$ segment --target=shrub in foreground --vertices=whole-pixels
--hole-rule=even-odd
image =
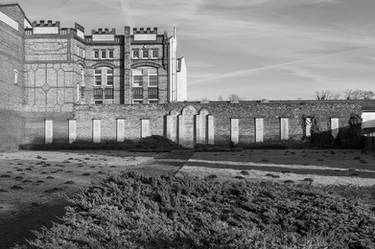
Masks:
[[[120,177],[111,177],[99,184],[88,188],[73,198],[61,224],[56,224],[50,229],[37,234],[37,238],[26,246],[17,248],[137,248],[153,249],[170,248],[235,248],[300,249],[304,248],[315,249],[321,248],[340,249],[356,249],[375,248],[375,208],[369,203],[363,203],[359,200],[341,196],[333,193],[329,194],[324,190],[308,186],[285,185],[267,182],[259,183],[240,181],[220,183],[216,178],[199,179],[187,177],[182,178],[170,176],[149,177],[133,172],[129,172]]]

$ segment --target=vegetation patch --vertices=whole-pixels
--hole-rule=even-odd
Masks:
[[[171,176],[149,177],[136,172],[128,172],[121,176],[108,178],[82,191],[70,200],[71,204],[61,224],[56,224],[50,229],[37,234],[37,238],[21,248],[142,248],[146,249],[193,248],[244,248],[267,248],[272,249],[287,248],[300,249],[305,248],[316,249],[321,248],[340,249],[359,248],[363,249],[375,248],[375,187],[367,188],[332,187],[320,188],[307,185],[283,184],[268,182],[233,181],[221,182],[211,176],[204,179]]]
[[[119,150],[135,152],[148,152],[152,151],[161,152],[168,152],[172,150],[178,149],[182,148],[180,146],[168,139],[162,136],[153,135],[149,137],[143,138],[137,141],[127,140],[121,143],[114,141],[104,141],[101,143],[93,143],[85,141],[78,141],[74,143],[70,144],[61,143],[49,144],[29,144],[21,145],[19,149],[28,150],[57,151],[60,150]],[[43,157],[37,156],[38,160]],[[90,160],[88,158],[84,160]]]

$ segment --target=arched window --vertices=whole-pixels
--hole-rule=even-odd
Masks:
[[[94,74],[94,81],[95,86],[113,86],[114,82],[113,69],[109,67],[99,67],[95,69]]]
[[[113,68],[102,66],[104,67],[99,67],[95,68],[94,73],[94,102],[97,104],[101,104],[109,101],[113,101],[114,97],[114,87],[113,89],[114,81],[114,72]]]
[[[158,69],[153,67],[148,67],[144,66],[146,67],[138,67],[132,70],[132,83],[133,91],[132,89],[133,95],[133,102],[136,101],[143,100],[144,97],[143,92],[143,88],[146,87],[148,88],[148,102],[151,103],[157,103],[158,101]]]
[[[145,85],[148,87],[158,87],[158,69],[153,67],[139,67],[137,68],[132,70],[132,83],[133,87],[142,87]]]

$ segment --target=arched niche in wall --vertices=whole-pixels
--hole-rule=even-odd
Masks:
[[[177,124],[178,118],[177,118],[180,113],[178,110],[171,110],[167,116],[166,117],[166,137],[172,141],[174,142],[178,142],[178,136],[177,132],[178,126]]]
[[[186,147],[190,147],[188,148],[194,147],[195,141],[195,117],[198,113],[194,106],[188,105],[183,108],[180,115],[178,117],[178,143],[183,146]]]
[[[208,138],[208,126],[207,119],[209,114],[210,114],[208,110],[203,108],[199,111],[199,114],[195,116],[195,120],[196,138],[196,143],[199,144],[207,144]]]

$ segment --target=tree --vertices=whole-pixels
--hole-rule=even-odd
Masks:
[[[222,96],[220,95],[217,100],[219,101],[223,101],[224,100]]]
[[[228,100],[231,102],[238,102],[240,99],[241,98],[237,95],[235,94],[231,94],[228,96]]]
[[[367,90],[358,90],[360,89],[355,90],[351,89],[347,89],[346,91],[345,89],[344,95],[345,99],[350,100],[365,100],[374,99],[375,95],[375,94],[373,91]]]
[[[315,92],[315,96],[317,100],[335,100],[340,98],[340,93],[335,92],[328,90],[320,90],[322,91],[317,91]]]

